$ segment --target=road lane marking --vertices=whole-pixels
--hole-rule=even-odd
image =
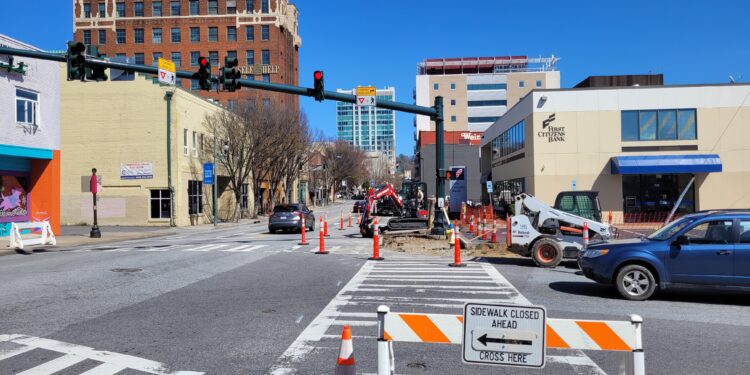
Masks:
[[[0,361],[30,351],[35,349],[34,347],[26,346],[16,348],[12,349],[0,350]]]
[[[71,354],[67,354],[25,371],[15,374],[18,375],[50,375],[81,362],[86,360],[87,358]]]
[[[114,375],[118,373],[127,369],[128,368],[123,366],[107,363],[103,363],[98,366],[87,371],[79,375]]]

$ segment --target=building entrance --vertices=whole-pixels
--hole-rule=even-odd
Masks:
[[[688,174],[660,174],[658,175],[623,175],[623,204],[626,222],[657,222],[665,220],[676,203],[680,195],[689,182],[692,176]],[[694,184],[687,192],[675,214],[682,214],[695,212]]]

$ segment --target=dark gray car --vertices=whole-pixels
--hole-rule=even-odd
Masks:
[[[269,232],[273,234],[278,230],[287,231],[301,231],[302,225],[301,215],[304,215],[305,221],[305,226],[308,231],[314,231],[315,225],[315,218],[312,211],[308,209],[306,205],[302,204],[281,204],[274,207],[273,213],[270,217],[268,226]]]

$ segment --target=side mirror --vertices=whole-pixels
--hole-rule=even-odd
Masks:
[[[677,237],[673,243],[674,244],[680,246],[689,245],[690,242],[688,238],[684,235],[681,235]]]

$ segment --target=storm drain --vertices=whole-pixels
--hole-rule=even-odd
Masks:
[[[143,270],[140,268],[114,268],[109,271],[123,273],[133,273],[140,272]]]

